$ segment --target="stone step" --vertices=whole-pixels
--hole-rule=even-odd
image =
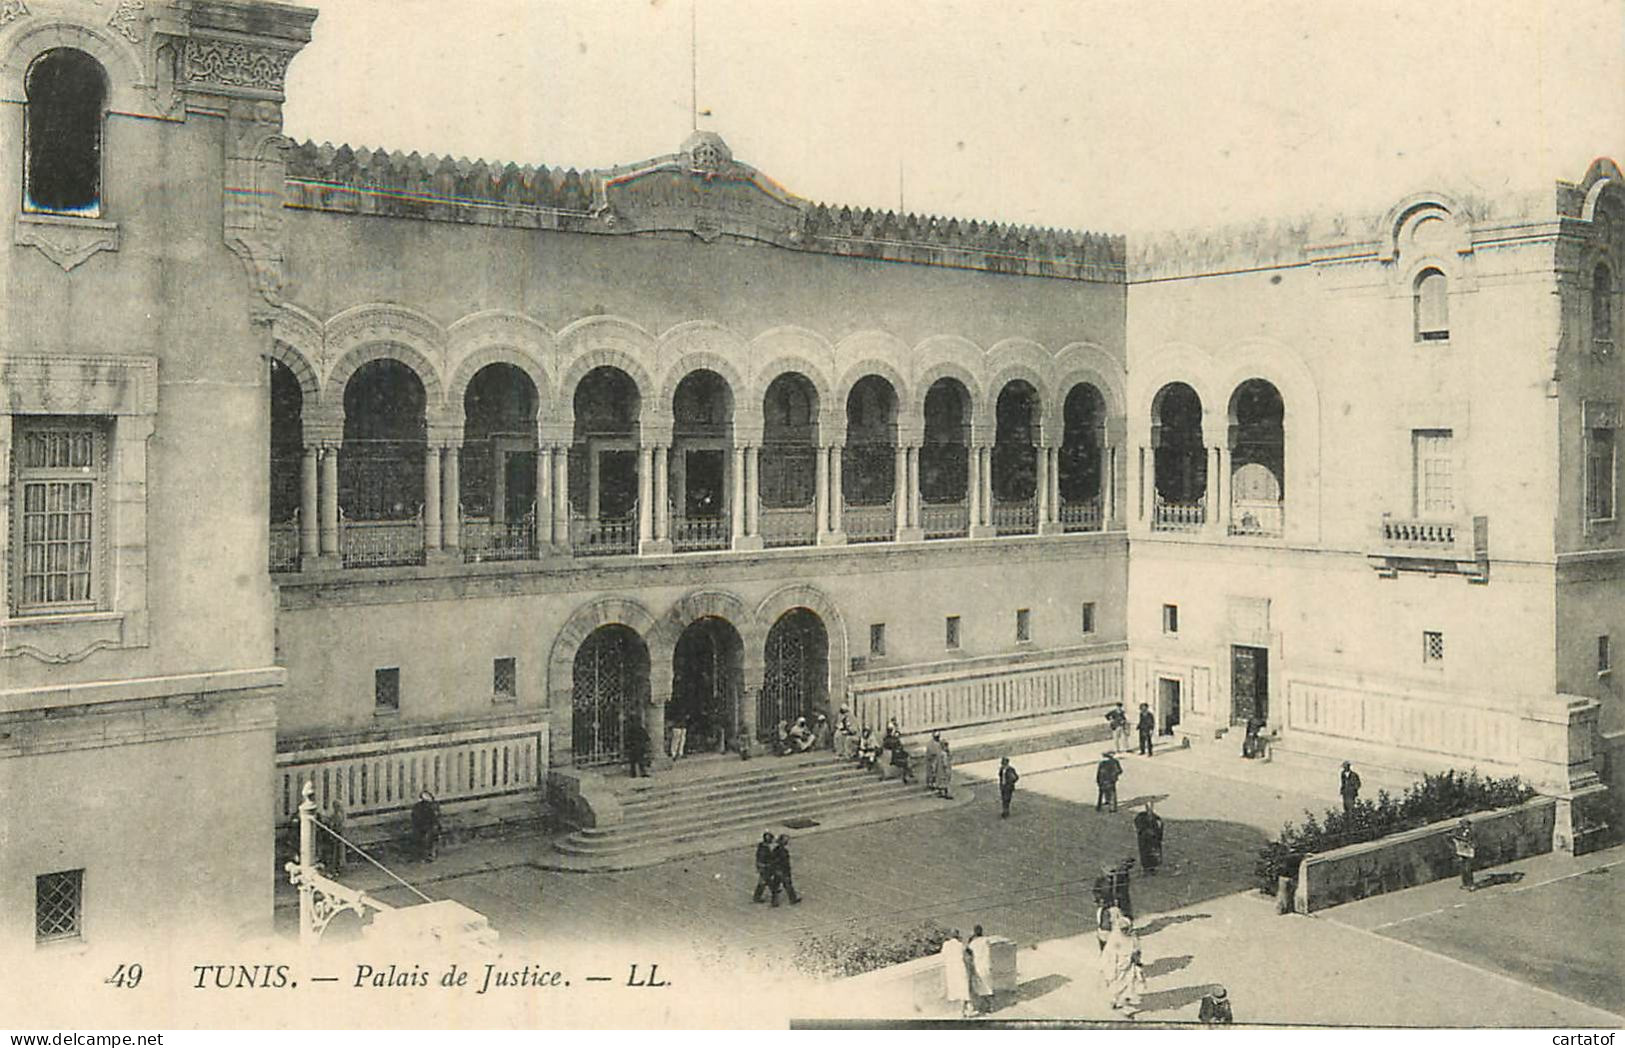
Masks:
[[[834,804],[853,797],[861,797],[874,791],[879,784],[873,774],[854,771],[853,776],[820,788],[762,792],[748,797],[699,800],[690,808],[678,808],[649,813],[613,825],[579,829],[575,835],[585,839],[624,837],[659,830],[669,830],[693,824],[707,824],[719,817],[756,812],[771,812],[790,806],[802,807],[811,804]]]
[[[825,753],[817,764],[790,768],[779,774],[769,773],[703,783],[678,783],[663,788],[657,775],[648,781],[652,784],[645,790],[618,793],[624,815],[630,817],[635,814],[654,813],[665,809],[687,807],[697,800],[746,797],[770,787],[777,790],[796,788],[810,788],[849,777],[856,769],[850,762],[837,761],[833,754]]]

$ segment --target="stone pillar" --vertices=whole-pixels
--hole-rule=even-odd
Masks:
[[[996,534],[992,524],[992,502],[991,447],[982,446],[971,449],[977,464],[975,472],[978,487],[977,506],[978,513],[974,515],[970,531],[970,538],[992,538]]]
[[[1223,450],[1216,446],[1209,448],[1209,463],[1206,486],[1206,513],[1204,530],[1211,533],[1222,534],[1227,530],[1229,513],[1224,500],[1224,488],[1222,471],[1223,463]]]
[[[656,445],[654,452],[653,485],[654,492],[655,540],[663,544],[669,544],[670,540],[669,454],[667,445]]]
[[[843,527],[844,498],[842,488],[843,448],[837,445],[820,449],[820,459],[827,457],[828,464],[827,477],[827,530],[819,532],[818,541],[820,545],[843,545],[846,539]]]
[[[730,538],[734,548],[738,548],[746,533],[746,516],[745,505],[747,485],[746,480],[746,448],[736,444],[732,449],[730,464]]]
[[[571,546],[569,496],[569,446],[556,446],[548,450],[554,462],[552,507],[553,515],[553,542],[560,551],[568,551]]]
[[[754,445],[743,449],[735,448],[735,463],[739,470],[733,489],[738,502],[733,517],[735,528],[732,535],[732,547],[737,550],[757,550],[764,546],[760,535],[759,482],[760,448]]]
[[[981,524],[981,472],[980,449],[974,446],[967,448],[967,469],[966,492],[968,507],[968,529],[974,529]]]
[[[816,449],[815,462],[815,539],[820,542],[830,529],[829,501],[830,497],[829,452],[827,447],[820,446]]]
[[[601,456],[597,448],[589,441],[586,446],[587,454],[588,486],[588,502],[585,515],[590,522],[595,524],[599,521],[600,505],[600,482]]]
[[[900,526],[896,537],[898,541],[923,541],[924,535],[919,516],[919,447],[911,445],[900,449],[904,475],[901,489],[903,512],[899,514]]]
[[[1062,530],[1059,521],[1058,496],[1058,472],[1057,449],[1050,447],[1039,447],[1038,452],[1038,482],[1037,533],[1041,535],[1059,534]]]
[[[422,519],[424,547],[427,559],[434,559],[441,546],[441,459],[442,450],[439,446],[431,445],[425,448],[423,475],[424,499]]]
[[[757,745],[758,727],[758,706],[762,689],[760,685],[746,683],[742,689],[742,708],[740,712],[740,737],[735,746],[742,752],[748,752],[754,755],[759,752]]]
[[[894,493],[893,497],[895,514],[894,539],[901,540],[908,528],[908,457],[906,448],[900,444],[894,447]]]
[[[1101,503],[1102,530],[1113,530],[1117,522],[1117,448],[1113,446],[1105,446],[1101,452],[1103,461],[1100,473],[1102,480]]]
[[[536,455],[536,501],[534,514],[535,530],[535,541],[538,553],[551,547],[554,542],[552,526],[552,450],[538,443]]]
[[[304,446],[301,464],[300,514],[299,522],[301,566],[313,565],[320,552],[320,527],[318,501],[319,481],[319,447],[313,443]]]
[[[322,447],[319,502],[320,506],[320,554],[327,566],[337,567],[341,564],[339,526],[339,458],[341,445],[333,442]]]
[[[638,456],[637,547],[640,554],[657,554],[670,552],[670,546],[662,543],[655,537],[654,446],[641,443]]]
[[[670,769],[673,763],[667,750],[665,734],[666,706],[670,696],[651,696],[651,703],[644,709],[644,722],[650,743],[650,768],[665,770]]]
[[[441,476],[442,496],[442,547],[448,559],[456,559],[460,548],[460,445],[452,444],[445,448],[445,461]]]

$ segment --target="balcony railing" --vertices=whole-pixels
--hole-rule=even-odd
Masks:
[[[535,518],[533,513],[517,521],[494,521],[484,518],[464,518],[461,530],[462,551],[465,562],[472,563],[531,559],[537,554]]]
[[[721,517],[674,517],[671,521],[671,539],[673,549],[679,552],[728,549],[731,542],[731,530],[730,521]]]
[[[1230,534],[1240,536],[1281,537],[1284,527],[1284,503],[1279,500],[1255,500],[1234,499],[1231,506]]]
[[[1152,525],[1154,531],[1194,531],[1199,529],[1205,524],[1205,496],[1194,501],[1186,502],[1167,501],[1159,494],[1155,501]]]
[[[1058,515],[1063,531],[1069,533],[1098,531],[1102,530],[1102,512],[1100,499],[1098,497],[1074,502],[1062,502],[1058,509]]]
[[[843,512],[843,524],[848,543],[883,542],[895,539],[896,513],[891,502],[878,505],[861,506],[845,505]]]
[[[572,551],[575,556],[600,556],[633,554],[637,549],[637,523],[635,517],[602,517],[595,520],[573,514],[571,521],[571,539]]]
[[[1454,550],[1456,544],[1458,524],[1446,521],[1402,520],[1384,516],[1381,522],[1381,538],[1384,544],[1422,549],[1438,550],[1442,554],[1447,554]]]
[[[341,519],[341,553],[344,568],[419,565],[425,562],[422,514],[421,507],[417,515],[409,520],[377,521],[353,521]]]
[[[764,547],[775,548],[815,545],[817,540],[816,508],[812,507],[763,507],[759,509],[759,525]]]
[[[1009,502],[994,500],[991,506],[991,519],[997,536],[1034,534],[1037,530],[1038,515],[1036,501],[1031,499]]]
[[[299,570],[299,524],[298,513],[296,509],[293,518],[290,522],[270,524],[269,533],[269,571],[274,572],[285,572]]]
[[[956,503],[922,503],[920,507],[921,525],[926,539],[938,539],[964,537],[968,534],[969,524],[969,511],[966,502]]]

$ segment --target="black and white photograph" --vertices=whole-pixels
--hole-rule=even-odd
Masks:
[[[1070,1028],[1116,1038],[1281,1027],[1313,1040],[1397,1027],[1449,1044],[1609,1045],[1625,1020],[1625,498],[1625,0],[1362,2],[1153,0],[0,0],[0,1030],[12,1045],[244,1043],[250,1033],[394,1046],[407,1030],[988,1031]]]

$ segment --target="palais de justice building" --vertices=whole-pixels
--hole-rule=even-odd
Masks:
[[[650,161],[584,171],[291,142],[281,128],[286,68],[311,35],[315,10],[244,0],[0,0],[0,461],[0,940],[11,946],[115,939],[184,907],[197,929],[256,931],[269,924],[274,841],[307,777],[360,827],[389,825],[425,787],[470,821],[554,811],[583,825],[610,820],[628,723],[687,726],[689,752],[760,748],[781,721],[850,705],[862,722],[970,735],[994,727],[1096,725],[1109,703],[1149,704],[1165,726],[1201,739],[1256,716],[1291,750],[1415,770],[1457,766],[1518,775],[1565,800],[1558,847],[1584,822],[1625,729],[1610,639],[1625,636],[1625,537],[1616,494],[1625,364],[1615,342],[1625,250],[1625,185],[1611,161],[1531,195],[1490,200],[1422,190],[1379,214],[1146,240],[810,203],[744,163],[709,131]]]

